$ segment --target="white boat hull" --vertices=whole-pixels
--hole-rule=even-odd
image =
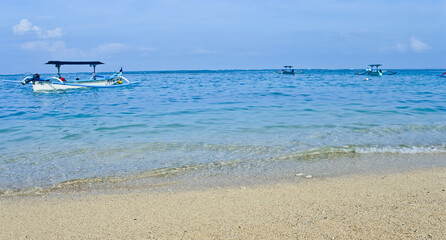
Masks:
[[[118,77],[116,78],[103,80],[81,81],[60,82],[46,81],[34,81],[32,85],[34,91],[44,91],[57,90],[76,89],[80,88],[99,87],[104,87],[116,85],[117,86],[122,85],[122,81]]]

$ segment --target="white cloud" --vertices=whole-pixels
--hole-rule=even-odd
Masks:
[[[396,50],[398,50],[400,52],[406,52],[408,47],[408,45],[406,44],[401,43],[397,43],[395,46]]]
[[[52,30],[42,30],[39,26],[33,25],[30,21],[26,19],[22,19],[19,23],[13,26],[13,33],[19,35],[23,35],[27,33],[35,33],[38,38],[43,39],[56,38],[60,37],[64,34],[63,33],[61,28],[56,28]]]
[[[151,52],[156,51],[156,49],[148,47],[142,47],[129,45],[121,43],[105,43],[93,48],[92,48],[90,52],[96,56],[107,55],[123,52],[121,51],[135,51],[142,52],[142,54],[146,54],[147,52]]]
[[[120,43],[106,43],[98,46],[93,49],[93,52],[100,54],[110,54],[114,53],[119,52],[128,48],[128,46],[124,44]]]
[[[61,41],[32,41],[28,42],[25,42],[22,46],[23,49],[32,50],[44,50],[50,52],[54,52],[61,51],[65,49],[66,49],[65,44],[65,42]]]
[[[127,49],[131,49],[131,47],[121,43],[106,43],[90,49],[87,51],[80,50],[73,48],[67,48],[64,41],[46,40],[38,40],[36,41],[30,41],[26,42],[21,45],[22,49],[33,51],[45,51],[50,53],[56,56],[84,57],[88,58],[93,57],[102,57],[105,55],[109,55],[113,54],[118,53]]]
[[[414,37],[412,37],[410,41],[410,45],[412,50],[415,52],[423,52],[431,49],[432,48],[425,43],[418,39]]]
[[[402,53],[404,53],[410,51],[418,53],[420,52],[424,52],[430,50],[431,48],[429,45],[414,37],[412,37],[408,43],[397,43],[397,44],[390,48],[382,48],[385,50],[396,50]]]
[[[22,35],[32,30],[32,26],[31,22],[26,19],[22,19],[18,24],[13,26],[13,32],[16,34]]]
[[[44,40],[39,40],[37,41],[30,41],[26,42],[21,45],[22,49],[24,49],[30,51],[42,51],[50,53],[52,57],[57,58],[67,58],[65,59],[74,58],[82,58],[89,57],[86,53],[80,50],[73,48],[67,48],[66,45],[64,41]]]
[[[139,51],[145,53],[156,50],[148,47],[141,47],[128,45],[121,43],[105,43],[89,49],[80,50],[75,48],[68,48],[63,40],[55,40],[63,36],[63,29],[58,27],[51,30],[45,30],[38,26],[31,23],[28,19],[24,18],[17,24],[12,27],[14,35],[23,35],[27,34],[30,36],[34,37],[34,40],[25,42],[21,45],[21,48],[30,51],[43,51],[48,52],[55,56],[65,56],[76,57],[91,58],[102,57],[122,52],[123,51]]]
[[[196,54],[201,54],[205,55],[212,54],[218,54],[219,52],[215,50],[209,50],[201,48],[198,48],[193,50],[189,53]]]
[[[53,30],[47,30],[46,33],[47,38],[52,38],[61,37],[63,35],[62,30],[61,28],[56,28]]]

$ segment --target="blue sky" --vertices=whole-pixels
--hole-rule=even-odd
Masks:
[[[54,72],[54,67],[43,64],[49,60],[99,60],[107,64],[99,67],[98,71],[113,71],[123,67],[124,71],[194,69],[249,69],[280,68],[284,65],[293,65],[297,68],[362,68],[371,63],[382,63],[385,68],[446,68],[446,0],[420,0],[368,1],[356,0],[268,1],[223,0],[211,1],[192,0],[188,1],[170,0],[157,1],[147,0],[93,1],[52,1],[2,0],[0,4],[2,14],[0,24],[0,74],[32,72]]]

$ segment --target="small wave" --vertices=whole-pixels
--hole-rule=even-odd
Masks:
[[[82,138],[82,134],[69,134],[61,138],[61,140],[77,140]]]
[[[331,158],[346,157],[353,157],[356,153],[354,149],[349,147],[324,147],[322,148],[318,148],[296,152],[291,154],[283,155],[276,158],[276,160],[302,160],[323,159]]]
[[[0,129],[0,133],[7,133],[18,132],[21,130],[17,127],[14,127],[10,128],[6,128]]]
[[[364,154],[371,153],[382,153],[403,154],[437,154],[446,153],[446,147],[445,145],[437,146],[414,146],[400,145],[398,146],[363,146],[353,147],[355,151],[355,152]]]
[[[140,128],[145,127],[148,125],[146,124],[128,124],[126,125],[121,125],[109,127],[100,127],[93,130],[98,131],[107,131],[118,130],[132,128]]]
[[[296,159],[300,160],[323,159],[345,157],[353,157],[357,156],[361,154],[441,154],[446,153],[446,145],[432,146],[410,146],[406,145],[390,146],[368,146],[349,145],[345,146],[339,147],[332,146],[300,151],[295,153],[290,154],[277,157],[277,160],[287,160]]]

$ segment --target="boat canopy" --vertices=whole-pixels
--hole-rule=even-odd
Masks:
[[[378,67],[383,65],[381,64],[371,64],[368,66],[373,67]]]
[[[284,68],[292,68],[294,66],[284,66]]]
[[[58,70],[58,75],[60,78],[60,66],[63,65],[89,65],[93,67],[94,71],[93,70],[93,75],[96,76],[95,69],[96,65],[103,64],[105,64],[99,61],[49,61],[45,64],[54,64],[55,66]]]
[[[99,61],[49,61],[45,64],[53,64],[57,66],[66,65],[91,65],[96,66],[94,65],[105,64]]]

